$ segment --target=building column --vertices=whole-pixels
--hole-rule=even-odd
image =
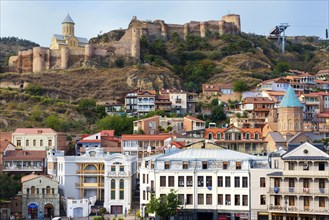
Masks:
[[[272,213],[269,213],[268,218],[268,220],[272,220]]]

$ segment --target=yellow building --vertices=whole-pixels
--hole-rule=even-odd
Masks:
[[[75,24],[69,14],[68,14],[62,23],[62,34],[54,34],[52,38],[52,43],[51,41],[50,49],[60,49],[63,47],[68,47],[74,49],[80,48],[84,48],[88,43],[88,42],[87,38],[77,37],[74,34],[74,26]]]

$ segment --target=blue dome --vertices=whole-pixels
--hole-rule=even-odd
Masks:
[[[68,14],[63,21],[62,24],[65,23],[70,23],[75,24],[73,20],[72,19],[69,14]]]
[[[279,108],[290,107],[297,107],[302,108],[303,106],[296,95],[292,87],[290,86],[289,86],[279,106]]]

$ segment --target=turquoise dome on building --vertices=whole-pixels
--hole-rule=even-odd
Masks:
[[[303,108],[303,106],[299,100],[292,87],[290,86],[289,86],[279,106],[279,108],[285,108],[289,107],[290,108],[294,107]]]

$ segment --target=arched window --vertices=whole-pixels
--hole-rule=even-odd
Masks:
[[[292,130],[292,121],[290,120],[288,120],[288,130]]]
[[[221,133],[217,133],[217,137],[215,138],[220,139],[221,139]]]
[[[208,134],[208,139],[211,140],[213,139],[213,134],[211,133]]]
[[[46,193],[47,195],[50,194],[50,186],[47,186],[46,189]]]
[[[122,179],[120,179],[120,200],[123,200],[124,198],[124,180]]]
[[[26,140],[26,146],[29,146],[29,140]]]
[[[295,130],[299,130],[298,121],[299,120],[295,120]]]
[[[31,194],[35,194],[35,186],[32,186],[31,189]]]
[[[245,134],[245,139],[248,140],[250,140],[250,134],[248,133]]]
[[[254,139],[257,140],[259,139],[259,134],[257,133],[254,134]]]
[[[113,178],[111,181],[111,200],[115,200],[115,181]]]

